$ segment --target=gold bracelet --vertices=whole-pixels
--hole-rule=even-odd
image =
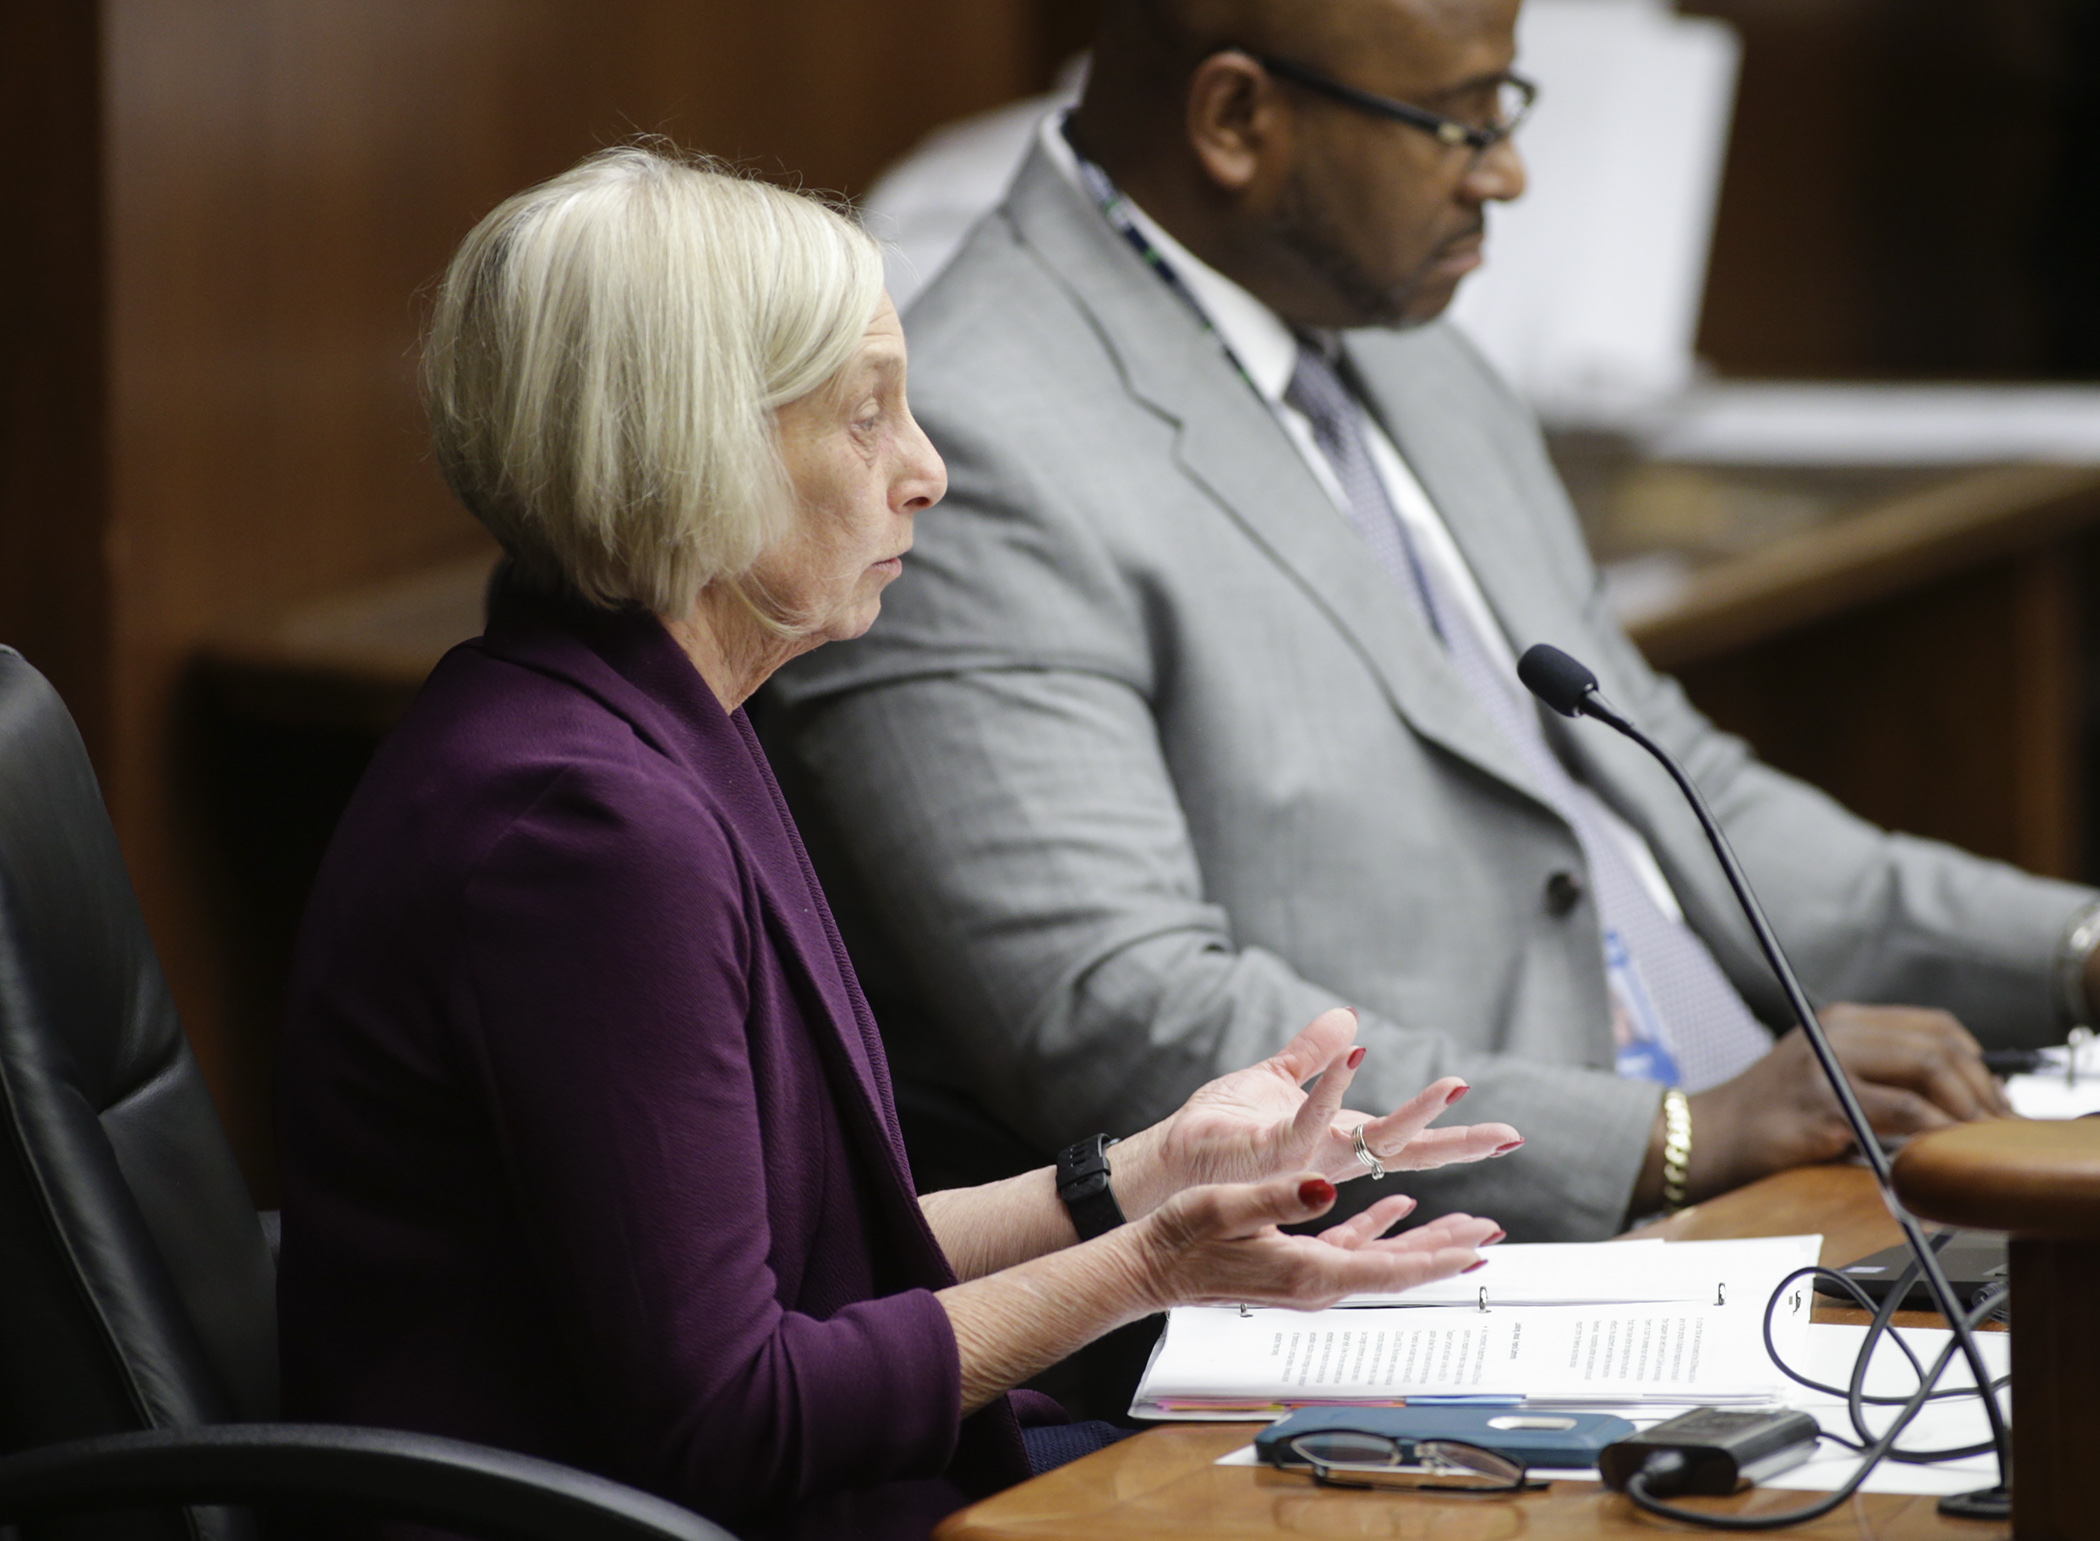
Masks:
[[[1676,1087],[1665,1091],[1663,1099],[1664,1135],[1662,1179],[1662,1193],[1665,1207],[1672,1212],[1685,1208],[1687,1203],[1687,1185],[1692,1135],[1691,1115],[1685,1094]]]

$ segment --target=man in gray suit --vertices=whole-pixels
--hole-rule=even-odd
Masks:
[[[1522,1240],[1601,1238],[1635,1215],[1842,1151],[1848,1139],[1797,1032],[1772,1040],[1786,1013],[1689,813],[1655,764],[1604,731],[1544,720],[1513,679],[1512,655],[1551,640],[1594,666],[1608,695],[1685,761],[1721,814],[1809,987],[1833,1002],[1826,1019],[1879,1127],[1895,1134],[2005,1110],[1968,1028],[2005,1045],[2058,1041],[2093,989],[2091,893],[1870,827],[1712,729],[1619,631],[1531,417],[1439,315],[1482,252],[1485,206],[1523,189],[1510,129],[1528,95],[1511,74],[1516,0],[1110,0],[1083,106],[1047,131],[1000,208],[908,315],[916,410],[948,462],[951,485],[868,638],[809,657],[781,676],[768,729],[843,907],[904,1078],[961,1092],[1036,1151],[1145,1125],[1207,1078],[1270,1053],[1317,1011],[1345,1002],[1361,1013],[1368,1103],[1386,1105],[1445,1073],[1471,1082],[1467,1116],[1514,1123],[1531,1143],[1512,1159],[1406,1179],[1424,1209],[1492,1213]]]

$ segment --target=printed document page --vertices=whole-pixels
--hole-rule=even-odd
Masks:
[[[1174,1310],[1138,1392],[1133,1414],[1146,1417],[1271,1416],[1279,1407],[1333,1403],[1394,1403],[1458,1397],[1552,1404],[1729,1402],[1773,1399],[1783,1381],[1764,1349],[1760,1324],[1772,1290],[1791,1270],[1816,1260],[1820,1238],[1802,1237],[1764,1243],[1760,1267],[1730,1266],[1735,1286],[1696,1300],[1540,1305],[1344,1307],[1310,1313],[1268,1308],[1205,1307]],[[1814,1297],[1805,1278],[1773,1312],[1774,1341],[1798,1354]]]
[[[1396,1294],[1351,1296],[1342,1305],[1553,1305],[1677,1301],[1724,1304],[1733,1292],[1761,1288],[1767,1294],[1780,1277],[1804,1264],[1798,1238],[1674,1242],[1639,1240],[1584,1244],[1502,1244],[1484,1250],[1485,1265],[1476,1271]]]

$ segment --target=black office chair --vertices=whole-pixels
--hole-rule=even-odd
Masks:
[[[12,649],[0,647],[0,1141],[0,1531],[112,1541],[241,1541],[257,1531],[254,1516],[243,1506],[331,1513],[360,1512],[514,1541],[726,1541],[727,1532],[676,1505],[588,1473],[507,1452],[405,1432],[277,1423],[273,1259],[176,1016],[78,732],[52,687]]]

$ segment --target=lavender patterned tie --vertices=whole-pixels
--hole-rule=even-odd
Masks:
[[[1465,685],[1525,763],[1545,799],[1574,830],[1586,859],[1606,940],[1607,974],[1620,1010],[1621,1071],[1674,1081],[1691,1093],[1730,1079],[1768,1052],[1771,1042],[1698,937],[1658,906],[1606,821],[1601,800],[1567,770],[1548,742],[1536,705],[1498,665],[1469,617],[1426,567],[1369,454],[1360,404],[1323,352],[1303,344],[1284,400],[1304,414],[1345,495],[1348,517],[1377,560],[1412,599]]]

